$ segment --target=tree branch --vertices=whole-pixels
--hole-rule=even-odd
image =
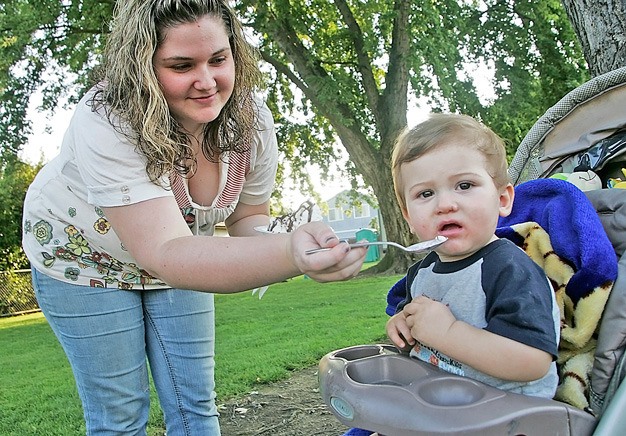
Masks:
[[[371,66],[371,60],[365,48],[362,31],[347,3],[345,0],[335,0],[335,3],[350,31],[349,33],[352,39],[356,52],[358,63],[357,65],[363,81],[363,85],[369,105],[377,124],[380,124],[380,99],[379,90]]]
[[[307,85],[295,74],[284,64],[277,59],[272,56],[266,51],[260,50],[261,55],[263,60],[271,64],[278,73],[284,75],[300,89],[305,95],[305,96],[313,101],[314,95]]]
[[[353,114],[349,106],[341,102],[334,92],[335,88],[333,80],[322,66],[319,60],[313,59],[310,53],[304,46],[293,29],[285,19],[279,18],[274,15],[271,27],[265,30],[270,34],[274,42],[278,44],[298,73],[299,77],[294,74],[289,67],[266,53],[262,53],[263,58],[271,64],[279,72],[286,75],[292,82],[298,86],[319,112],[328,119],[336,131],[352,160],[361,168],[375,168],[377,160],[374,149],[369,142],[359,121]]]
[[[411,8],[411,0],[396,0],[394,4],[394,11],[395,15],[393,23],[392,40],[389,56],[389,63],[386,78],[386,87],[383,93],[383,106],[385,113],[393,114],[389,117],[389,122],[382,126],[381,137],[381,147],[391,147],[391,140],[397,136],[397,132],[406,126],[407,122],[406,118],[409,76],[409,58],[406,54],[410,52],[411,39],[408,29],[409,16]]]

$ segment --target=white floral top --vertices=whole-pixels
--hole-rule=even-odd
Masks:
[[[162,182],[163,187],[150,182],[145,170],[145,158],[136,152],[133,145],[110,125],[105,116],[91,110],[89,92],[79,103],[64,137],[60,153],[41,170],[28,190],[24,205],[23,224],[23,248],[33,268],[58,280],[94,287],[115,287],[123,289],[151,289],[168,288],[166,284],[151,276],[139,266],[126,250],[108,222],[101,208],[126,205],[164,196],[175,196],[182,213],[180,219],[185,219],[194,234],[212,235],[215,224],[224,221],[233,211],[238,202],[254,205],[268,201],[273,188],[277,163],[277,144],[272,115],[264,103],[259,102],[259,127],[255,132],[250,152],[244,154],[230,153],[220,164],[220,187],[212,206],[205,207],[194,204],[188,192],[186,179],[176,176]],[[136,217],[147,221],[151,217]]]

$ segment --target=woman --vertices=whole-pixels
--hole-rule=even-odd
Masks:
[[[325,224],[309,223],[291,234],[260,235],[253,229],[269,224],[269,201],[278,160],[273,122],[267,107],[252,96],[260,77],[253,51],[245,41],[241,27],[225,0],[131,0],[119,3],[96,84],[80,101],[64,138],[60,154],[40,171],[25,200],[23,246],[33,268],[33,283],[40,306],[69,358],[83,405],[88,434],[145,434],[149,405],[147,358],[164,413],[168,435],[219,435],[214,389],[214,310],[212,294],[188,290],[225,293],[243,291],[305,273],[318,281],[344,280],[358,274],[366,250],[349,250]],[[214,224],[224,221],[232,238],[212,237]],[[324,255],[306,256],[305,250],[322,246],[334,247]]]

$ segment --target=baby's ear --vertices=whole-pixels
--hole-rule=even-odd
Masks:
[[[500,199],[499,216],[504,217],[510,215],[513,206],[514,194],[515,194],[513,185],[509,183],[502,191],[500,195]]]
[[[406,208],[401,206],[401,210],[403,217],[409,226],[410,230],[412,234],[415,234],[415,230],[411,224],[411,220],[409,219],[408,212]]]

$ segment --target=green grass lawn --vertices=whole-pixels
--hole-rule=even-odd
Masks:
[[[216,295],[216,379],[218,403],[253,390],[260,384],[287,378],[291,371],[315,365],[324,354],[335,349],[353,345],[378,342],[384,339],[386,296],[388,290],[401,276],[385,276],[354,279],[346,282],[320,284],[304,277],[299,277],[280,284],[272,285],[261,300],[249,292],[231,295]],[[64,436],[85,434],[81,407],[69,365],[61,348],[42,315],[34,314],[0,320],[0,435],[55,435]],[[149,428],[149,435],[163,434],[163,424],[156,396],[152,388],[153,403]]]

